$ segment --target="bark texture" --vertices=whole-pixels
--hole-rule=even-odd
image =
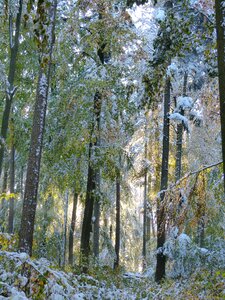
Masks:
[[[89,155],[88,159],[89,161],[88,172],[87,189],[85,203],[84,214],[82,226],[81,241],[81,263],[83,266],[83,271],[86,272],[88,268],[88,260],[90,252],[90,236],[92,229],[92,223],[93,209],[95,200],[96,182],[96,170],[93,165],[91,160],[92,160],[93,150],[98,145],[98,141],[96,137],[94,142],[91,141],[89,145]],[[101,101],[102,101],[100,93],[96,92],[94,99],[94,119],[92,125],[91,136],[91,140],[93,139],[94,131],[96,127],[96,124],[98,124],[100,119],[101,107]]]
[[[146,266],[146,250],[147,232],[147,183],[148,185],[147,178],[147,168],[146,168],[144,176],[144,199],[143,204],[144,208],[143,219],[143,244],[142,248],[143,264],[143,271],[145,270]],[[145,159],[147,159],[147,142],[145,142]]]
[[[42,151],[43,136],[44,132],[48,93],[49,88],[50,72],[54,39],[55,20],[56,14],[57,0],[52,2],[46,1],[38,2],[38,10],[43,12],[50,21],[49,28],[49,32],[47,48],[42,49],[40,60],[40,66],[34,113],[29,156],[28,161],[26,180],[25,187],[23,206],[21,224],[19,236],[19,250],[32,255],[32,250],[34,226],[35,217],[37,202],[37,196],[39,180],[40,166]],[[49,11],[44,6],[50,4]]]
[[[160,282],[165,276],[165,270],[166,258],[163,252],[163,248],[165,241],[165,218],[163,201],[164,201],[165,192],[163,192],[167,189],[168,183],[168,174],[169,152],[169,132],[170,122],[169,118],[170,104],[170,91],[171,85],[169,76],[167,77],[165,86],[164,105],[164,110],[163,133],[163,147],[162,160],[161,175],[160,198],[157,205],[157,258],[155,278],[156,282]]]
[[[78,195],[75,191],[74,193],[73,202],[72,215],[70,228],[69,235],[69,264],[72,265],[73,265],[74,257],[73,253],[74,243],[74,237],[76,221],[76,216],[78,200]]]
[[[115,240],[115,253],[116,257],[114,263],[114,269],[115,269],[119,266],[120,256],[120,202],[121,198],[120,185],[120,174],[118,174],[116,180],[116,223]]]
[[[176,151],[176,156],[175,175],[175,179],[176,183],[181,177],[182,165],[182,157],[183,139],[183,134],[184,126],[183,121],[182,123],[177,125],[177,132]],[[188,75],[186,71],[184,75],[183,92],[183,96],[187,96],[187,83]],[[183,117],[184,115],[184,109],[180,108],[180,112],[179,112]]]
[[[12,142],[10,158],[10,194],[12,194],[12,195],[9,202],[9,209],[8,226],[8,231],[9,233],[13,233],[14,226],[14,201],[15,201],[14,197],[15,189],[14,190],[15,182],[15,151],[14,142]]]
[[[224,176],[225,174],[225,30],[224,26],[225,12],[224,1],[222,0],[215,0],[216,20],[217,42],[217,48],[218,56],[217,54],[218,61],[219,83],[220,105],[221,130],[222,140],[222,146],[223,166],[223,170]],[[224,192],[225,190],[225,176],[224,177]]]

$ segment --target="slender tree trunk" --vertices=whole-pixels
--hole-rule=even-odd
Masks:
[[[197,208],[197,212],[199,219],[198,218],[197,237],[197,243],[200,247],[204,247],[205,233],[205,225],[206,207],[206,181],[204,173],[200,176],[198,177],[199,191],[200,192],[198,198]],[[199,182],[200,178],[202,180]]]
[[[114,263],[114,269],[115,269],[119,266],[120,256],[120,199],[121,195],[120,186],[120,174],[118,174],[116,180],[116,223],[115,240],[115,253],[116,257]]]
[[[169,152],[169,129],[170,123],[169,119],[170,103],[170,89],[171,85],[169,76],[166,80],[164,100],[164,112],[163,135],[163,147],[162,160],[161,177],[160,198],[157,204],[157,258],[155,278],[156,282],[160,282],[165,276],[165,270],[166,258],[163,252],[163,248],[165,241],[165,220],[164,205],[163,203],[165,194],[164,190],[166,190],[168,185],[168,174]]]
[[[73,253],[74,243],[74,235],[75,231],[76,217],[77,208],[78,200],[78,193],[74,192],[73,202],[72,215],[70,228],[69,235],[69,264],[72,265],[73,265],[73,261],[74,261],[73,257],[74,257]]]
[[[216,19],[217,41],[217,49],[218,53],[217,57],[218,61],[219,83],[220,103],[220,110],[221,124],[222,146],[223,165],[224,181],[224,191],[225,189],[225,30],[224,26],[225,12],[224,1],[222,0],[215,0]]]
[[[45,51],[42,49],[38,82],[33,120],[33,125],[32,129],[30,150],[29,154],[25,189],[21,224],[19,238],[19,250],[26,252],[30,255],[32,255],[32,250],[34,226],[35,217],[37,202],[37,196],[39,180],[40,166],[42,151],[43,138],[47,105],[48,92],[49,88],[50,72],[53,48],[54,40],[54,34],[57,0],[53,0],[48,10],[47,6],[50,2],[46,1],[38,1],[38,7],[39,11],[42,11],[46,18],[49,18],[50,25],[49,26],[49,37],[48,35],[49,42]]]
[[[143,207],[144,205],[143,222],[143,245],[142,249],[143,263],[143,272],[146,268],[146,244],[147,234],[146,236],[147,228],[147,168],[146,168],[144,176],[144,200]],[[147,159],[147,142],[145,142],[145,159]]]
[[[151,235],[151,217],[152,209],[149,197],[148,199],[147,204],[147,208],[146,225],[146,240],[147,242],[150,241]],[[150,193],[151,185],[151,174],[152,173],[148,174],[147,187],[148,194]]]
[[[0,231],[3,232],[5,231],[4,222],[4,221],[6,217],[6,211],[7,205],[6,200],[4,197],[1,199],[1,203],[0,220]],[[4,172],[3,181],[2,189],[2,193],[6,194],[7,192],[8,175],[8,168],[9,170],[8,162],[5,162]]]
[[[14,226],[14,195],[15,191],[14,187],[15,183],[15,151],[14,142],[12,142],[10,160],[10,194],[12,194],[12,195],[9,202],[9,209],[8,226],[8,233],[13,233]]]
[[[67,243],[67,231],[68,217],[68,213],[69,197],[69,191],[67,190],[65,194],[64,205],[64,220],[63,237],[63,248],[62,263],[62,267],[65,268],[66,262]]]
[[[39,257],[43,257],[47,258],[47,235],[49,223],[49,219],[48,214],[53,204],[53,198],[51,193],[50,192],[46,200],[43,204],[43,208],[44,212],[42,220],[42,234],[40,242],[39,251],[38,250]]]
[[[109,228],[109,236],[111,241],[112,241],[113,229],[112,223]]]
[[[16,64],[19,45],[20,30],[21,24],[22,10],[23,4],[23,0],[20,0],[19,3],[18,12],[16,17],[15,36],[13,39],[13,35],[12,16],[10,12],[9,21],[9,28],[10,50],[10,61],[8,79],[8,86],[6,92],[6,99],[5,106],[2,119],[1,131],[0,142],[0,177],[1,175],[4,156],[5,146],[5,142],[7,135],[8,128],[11,108],[13,100],[13,96],[14,96],[16,90],[14,86],[14,81],[16,69]]]
[[[176,182],[181,178],[182,162],[182,154],[183,136],[183,128],[184,130],[183,121],[182,123],[177,125],[177,132],[176,151],[176,159],[175,174],[175,178]],[[184,75],[183,92],[183,96],[186,96],[187,94],[187,83],[188,75],[186,71]],[[181,108],[180,111],[180,113],[183,117],[184,115],[184,109]]]
[[[20,196],[22,200],[23,198],[23,187],[24,173],[24,168],[22,165],[20,173]]]

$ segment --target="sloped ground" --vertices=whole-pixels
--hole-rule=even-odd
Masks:
[[[181,280],[168,280],[161,286],[155,284],[153,278],[136,273],[127,273],[123,274],[114,272],[108,269],[91,270],[91,275],[83,274],[79,275],[71,272],[66,272],[53,268],[46,259],[32,260],[24,253],[19,254],[15,252],[0,251],[0,300],[4,299],[21,300],[29,299],[72,300],[84,299],[89,300],[96,299],[115,300],[152,299],[220,299],[225,299],[225,272],[218,271],[213,274],[205,271],[198,272],[189,279]]]

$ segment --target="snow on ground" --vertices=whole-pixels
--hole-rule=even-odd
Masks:
[[[164,282],[163,285],[157,285],[154,281],[154,272],[146,270],[145,274],[126,272],[128,273],[118,272],[114,272],[110,269],[93,269],[91,275],[85,274],[78,274],[78,272],[67,272],[51,267],[50,262],[45,259],[31,260],[26,254],[13,252],[0,251],[0,300],[7,299],[14,300],[41,299],[60,300],[91,300],[95,299],[106,300],[120,300],[175,299],[224,299],[225,295],[225,273],[222,271],[218,271],[213,274],[204,270],[194,275],[188,279],[181,278],[178,280],[169,280]]]

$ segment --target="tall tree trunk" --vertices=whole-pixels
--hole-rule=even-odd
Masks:
[[[15,183],[15,150],[14,141],[12,141],[11,151],[10,158],[10,194],[12,194],[10,198],[9,204],[9,208],[8,227],[8,233],[13,233],[14,226],[14,195],[15,191],[14,187]],[[12,139],[14,139],[13,137]]]
[[[4,226],[4,222],[6,215],[6,200],[4,197],[1,199],[1,203],[0,218],[0,231],[4,232],[5,230]],[[9,170],[8,162],[5,161],[4,174],[3,178],[2,193],[6,194],[7,192],[8,175],[8,168]]]
[[[97,132],[94,143],[92,143],[93,136],[95,132],[96,126],[98,130],[100,125],[100,120],[102,101],[102,96],[99,91],[96,91],[94,99],[94,115],[90,137],[91,141],[89,145],[89,155],[88,159],[89,163],[88,167],[88,171],[87,190],[86,195],[84,212],[82,228],[81,239],[81,247],[80,245],[81,253],[81,259],[80,263],[82,264],[83,271],[86,272],[88,268],[88,264],[90,251],[90,234],[92,230],[92,222],[93,210],[96,193],[96,169],[92,165],[91,158],[92,160],[92,153],[93,149],[95,149],[99,142],[99,137]],[[105,61],[105,49],[106,45],[103,37],[101,37],[101,41],[99,47],[97,51],[98,56],[101,63],[103,65]],[[99,10],[99,19],[103,18],[102,12],[104,12],[104,4],[102,8],[100,3]]]
[[[197,212],[198,217],[197,230],[197,243],[199,246],[200,247],[204,247],[205,233],[205,227],[206,207],[206,181],[204,173],[198,177],[198,189],[199,189],[198,193]]]
[[[100,191],[101,177],[100,170],[99,166],[96,170],[96,195],[94,205],[94,216],[93,235],[93,254],[96,261],[97,262],[98,262],[99,254],[99,241],[100,235],[99,237],[100,229],[100,210],[101,202],[100,204],[101,199],[100,197],[101,189]],[[96,142],[96,146],[99,147],[101,146],[101,138],[100,134],[101,130],[101,120],[100,116],[97,120],[97,127],[98,137]]]
[[[118,174],[116,180],[116,223],[115,240],[115,255],[116,255],[114,263],[114,269],[115,269],[119,266],[120,256],[120,202],[121,194],[120,187],[120,183],[121,177],[120,179],[120,174]]]
[[[22,200],[23,198],[23,186],[24,182],[23,184],[24,176],[24,168],[22,165],[20,173],[20,196]]]
[[[64,203],[64,218],[63,235],[63,244],[62,267],[65,268],[66,262],[67,243],[67,231],[68,217],[68,213],[69,197],[69,191],[67,190],[65,194]]]
[[[94,203],[95,199],[96,183],[96,171],[94,167],[91,162],[93,149],[96,147],[98,142],[96,137],[94,143],[90,142],[89,147],[89,156],[88,158],[89,162],[88,171],[87,190],[86,195],[84,212],[82,228],[81,239],[81,263],[83,266],[83,271],[86,272],[88,267],[88,260],[90,252],[90,236],[92,229],[92,220]],[[92,126],[91,139],[93,139],[94,131],[96,126],[95,125],[99,122],[101,110],[101,96],[97,90],[94,99],[94,118]]]
[[[182,157],[183,131],[184,128],[183,123],[177,125],[177,132],[176,151],[176,158],[175,175],[175,179],[176,183],[181,177],[182,163]],[[187,83],[188,75],[186,71],[184,75],[183,92],[183,96],[187,96]],[[184,116],[184,109],[181,108],[179,113],[183,116]]]
[[[53,198],[51,193],[49,193],[47,198],[45,202],[43,204],[43,212],[44,212],[42,220],[42,235],[40,241],[38,255],[39,253],[39,257],[43,257],[47,258],[47,236],[49,223],[49,216],[48,218],[49,211],[51,208],[53,204]]]
[[[78,200],[78,193],[74,192],[73,202],[72,215],[70,228],[69,235],[69,263],[72,267],[74,259],[73,253],[74,243],[74,235],[75,231],[76,217],[77,208]]]
[[[146,245],[147,233],[146,235],[147,229],[147,168],[146,168],[144,176],[144,199],[143,204],[144,208],[143,217],[143,245],[142,249],[143,263],[143,272],[146,268]],[[145,161],[147,158],[147,140],[145,143]]]
[[[94,220],[93,239],[93,253],[96,260],[96,262],[98,262],[99,254],[99,241],[100,223],[100,199],[99,194],[100,196],[100,176],[99,169],[96,175],[96,187],[98,196],[96,197],[94,205]]]
[[[170,123],[169,119],[170,103],[170,91],[171,85],[169,76],[167,77],[165,86],[164,105],[164,111],[163,134],[163,149],[162,158],[161,177],[160,198],[157,204],[157,258],[155,278],[156,282],[160,282],[165,276],[165,270],[166,258],[163,252],[163,248],[165,241],[165,221],[164,204],[163,204],[165,193],[164,191],[167,189],[168,183],[168,174],[169,152],[169,131]]]
[[[222,142],[222,150],[223,162],[224,184],[224,192],[225,190],[225,30],[224,26],[225,12],[224,1],[222,0],[215,0],[216,21],[217,39],[217,50],[218,52],[217,57],[218,61],[219,83],[220,105],[221,128]]]
[[[150,202],[150,200],[147,196],[148,199],[147,204],[147,208],[146,225],[146,242],[150,241],[151,235],[151,225],[152,227],[151,223],[152,211],[152,206]],[[152,176],[151,178],[151,173],[148,173],[147,188],[148,195],[150,194],[151,186]]]
[[[49,85],[51,64],[54,40],[54,34],[57,2],[57,1],[50,2],[46,0],[38,2],[38,11],[42,13],[42,18],[49,19],[49,37],[42,37],[49,40],[48,45],[42,49],[40,61],[40,68],[38,82],[33,120],[33,124],[31,138],[30,150],[29,154],[27,172],[23,205],[22,216],[19,238],[19,250],[26,252],[30,255],[32,255],[32,250],[34,226],[35,217],[37,202],[37,196],[39,180],[40,166],[42,151],[43,138],[45,123]],[[50,5],[48,9],[48,5]]]
[[[9,29],[10,51],[10,61],[8,79],[8,86],[6,92],[6,99],[5,106],[2,119],[1,131],[0,142],[0,175],[1,177],[4,155],[5,147],[5,143],[7,135],[8,128],[11,108],[13,100],[13,96],[14,96],[16,90],[14,86],[14,81],[16,69],[16,64],[19,45],[20,30],[22,14],[23,0],[20,0],[19,3],[18,12],[16,17],[15,36],[13,39],[13,35],[12,15],[10,12],[9,21]]]

